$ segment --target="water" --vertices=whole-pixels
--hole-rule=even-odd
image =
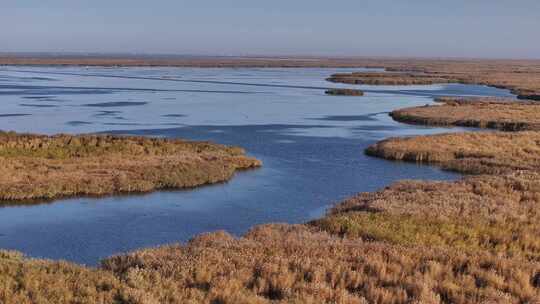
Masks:
[[[394,122],[388,116],[389,111],[396,108],[430,103],[435,95],[485,95],[510,96],[507,91],[479,86],[451,85],[438,86],[386,87],[357,86],[367,92],[365,97],[325,96],[323,87],[352,87],[323,81],[332,73],[351,71],[347,69],[201,69],[179,68],[23,68],[0,68],[0,129],[51,134],[60,132],[69,133],[107,132],[205,140],[242,146],[252,155],[264,161],[264,168],[240,173],[230,182],[191,190],[156,192],[144,195],[69,199],[29,206],[0,207],[0,248],[15,249],[34,257],[63,259],[91,265],[110,255],[139,248],[186,241],[196,234],[223,229],[239,236],[254,225],[272,222],[300,223],[321,216],[328,207],[342,199],[358,192],[376,190],[402,178],[452,180],[458,175],[427,166],[386,161],[365,156],[362,149],[378,140],[388,137],[463,130],[411,126]]]

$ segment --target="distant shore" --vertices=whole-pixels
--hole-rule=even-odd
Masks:
[[[266,67],[283,68],[291,67],[304,68],[386,68],[395,69],[409,65],[415,66],[428,63],[449,64],[457,64],[461,63],[490,65],[497,64],[525,66],[529,65],[540,66],[540,60],[496,59],[463,59],[388,57],[328,57],[306,56],[192,56],[170,55],[135,55],[79,54],[19,53],[0,53],[0,65],[29,66],[102,66],[109,67],[120,66],[124,67],[133,66],[152,66],[191,67],[219,67],[238,68],[245,67],[262,68]]]
[[[0,65],[21,66],[92,66],[115,67],[131,67],[135,66],[148,67],[163,67],[167,66],[174,67],[231,68],[303,68],[345,68],[349,67],[356,68],[363,67],[370,64],[369,59],[361,58],[288,57],[215,56],[162,56],[158,55],[154,56],[150,55],[61,55],[47,54],[43,55],[35,54],[0,54]]]
[[[0,66],[60,66],[97,67],[187,67],[210,68],[370,68],[384,70],[391,73],[358,72],[347,74],[334,74],[327,80],[337,83],[375,85],[413,85],[458,83],[484,85],[511,90],[519,99],[540,100],[540,60],[492,59],[441,59],[419,58],[379,58],[357,57],[291,57],[211,56],[121,55],[83,55],[73,54],[69,55],[47,54],[0,54]]]

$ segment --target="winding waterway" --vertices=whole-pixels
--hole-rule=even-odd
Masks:
[[[143,195],[69,199],[39,204],[0,207],[0,248],[19,250],[30,256],[66,260],[93,265],[109,255],[144,247],[186,241],[198,233],[224,229],[239,236],[254,225],[272,222],[300,223],[319,216],[333,203],[357,192],[372,191],[401,179],[454,179],[457,175],[430,167],[382,160],[365,156],[362,150],[373,142],[388,137],[463,130],[404,125],[393,121],[387,116],[390,109],[431,103],[434,96],[469,95],[510,96],[507,91],[482,86],[448,85],[404,87],[388,86],[354,86],[366,91],[365,97],[326,96],[323,88],[352,86],[328,83],[324,79],[333,73],[352,71],[348,69],[244,69],[25,67],[0,67],[0,129],[48,134],[102,132],[197,139],[242,146],[251,154],[264,162],[263,168],[238,174],[231,182],[190,190],[157,192]]]

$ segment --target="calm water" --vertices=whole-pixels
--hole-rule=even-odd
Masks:
[[[53,134],[61,132],[69,133],[106,132],[208,140],[245,147],[249,153],[265,162],[262,169],[241,173],[228,183],[186,191],[171,191],[133,196],[116,196],[98,199],[78,198],[31,206],[0,207],[0,248],[16,249],[34,257],[64,259],[92,265],[112,254],[155,245],[185,241],[202,232],[224,230],[240,235],[254,225],[271,222],[299,223],[322,215],[328,206],[354,193],[375,190],[399,179],[454,179],[456,175],[430,167],[386,161],[365,156],[362,151],[369,144],[386,137],[443,132],[449,129],[419,127],[396,123],[388,117],[388,112],[396,108],[430,103],[435,95],[486,95],[509,96],[506,91],[486,87],[457,85],[402,87],[380,87],[358,86],[368,93],[363,97],[324,96],[324,87],[351,87],[323,81],[332,73],[350,71],[346,69],[200,69],[178,68],[16,68],[0,67],[0,129]]]

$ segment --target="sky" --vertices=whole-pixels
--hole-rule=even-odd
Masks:
[[[228,1],[206,0],[0,0],[0,52],[83,52],[214,55],[403,56],[422,57],[529,58],[540,58],[540,0],[359,0],[232,0]]]

